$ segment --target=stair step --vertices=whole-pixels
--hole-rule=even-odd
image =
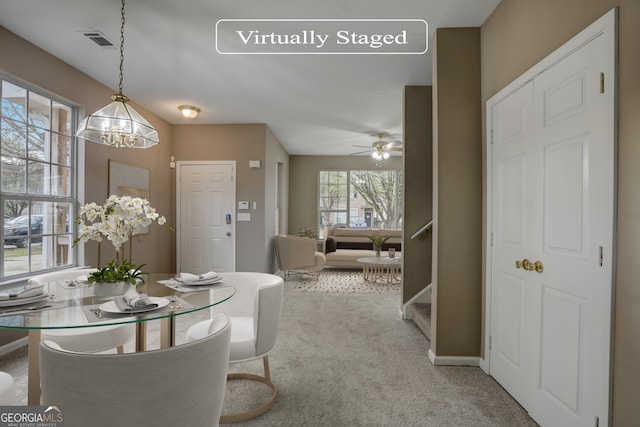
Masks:
[[[426,337],[427,339],[431,340],[431,303],[415,303],[410,306],[412,320],[422,332]]]

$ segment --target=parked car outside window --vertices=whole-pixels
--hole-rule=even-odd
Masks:
[[[30,233],[29,230],[29,215],[22,215],[9,221],[4,224],[4,245],[14,245],[21,248],[27,247],[29,244],[29,235],[31,235],[31,243],[37,243],[42,241],[43,215],[31,215],[31,222]]]
[[[350,218],[350,228],[367,228],[367,225],[363,218]]]

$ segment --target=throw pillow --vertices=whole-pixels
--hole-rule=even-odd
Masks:
[[[335,252],[336,250],[336,243],[333,237],[327,237],[325,241],[325,253]]]

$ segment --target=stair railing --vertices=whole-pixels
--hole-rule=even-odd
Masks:
[[[403,320],[408,318],[408,307],[426,294],[426,293],[431,292],[432,285],[433,284],[429,283],[421,290],[408,301],[402,305],[400,312],[400,316]],[[427,231],[432,228],[433,220],[431,220],[428,222],[411,236],[410,239],[413,239],[417,237],[422,233]]]
[[[432,227],[432,225],[433,221],[431,220],[421,228],[410,237],[410,239],[413,239],[417,237],[423,232],[425,232]]]

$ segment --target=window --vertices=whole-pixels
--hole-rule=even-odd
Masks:
[[[15,82],[0,77],[1,108],[0,113],[0,203],[4,220],[3,234],[4,248],[0,265],[0,280],[13,278],[58,267],[75,264],[75,254],[72,246],[74,229],[73,224],[76,203],[75,142],[72,134],[75,124],[76,111],[74,107]]]
[[[348,206],[348,196],[347,171],[320,171],[319,180],[319,229],[322,233],[322,228],[326,225],[346,226],[348,216],[347,212]]]
[[[325,226],[357,228],[375,228],[398,229],[402,227],[402,182],[403,176],[401,171],[389,170],[385,171],[375,170],[330,171],[326,170],[319,173],[319,229],[321,234]]]

